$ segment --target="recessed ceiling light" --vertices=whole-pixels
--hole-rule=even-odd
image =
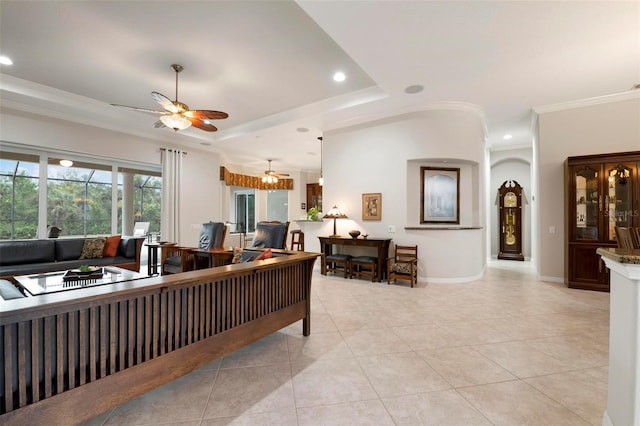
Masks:
[[[420,92],[424,90],[424,86],[420,85],[411,85],[407,87],[406,87],[404,91],[408,94],[415,94]]]
[[[11,65],[13,64],[12,60],[8,57],[4,55],[0,55],[0,64],[5,65]]]
[[[296,129],[298,131],[296,132],[305,133],[309,131],[309,129],[304,127],[300,127]]]
[[[508,140],[512,138],[512,135],[510,134],[505,134],[503,138],[506,140]]]
[[[64,167],[69,167],[73,166],[73,161],[65,159],[59,161],[59,164]]]
[[[338,71],[333,75],[333,79],[334,81],[339,82],[345,81],[346,77],[345,73],[340,71]]]

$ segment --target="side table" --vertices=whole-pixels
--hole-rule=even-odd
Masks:
[[[201,269],[227,265],[231,263],[233,256],[233,250],[229,250],[224,248],[214,248],[210,249],[191,249],[189,252],[193,254],[195,257],[194,265],[195,269]]]
[[[161,261],[160,257],[158,253],[160,252],[162,247],[167,246],[174,246],[177,244],[169,241],[164,243],[147,243],[148,255],[148,276],[157,275],[161,272],[159,270],[161,267]]]

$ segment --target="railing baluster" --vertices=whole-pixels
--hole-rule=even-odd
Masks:
[[[41,397],[40,392],[40,353],[41,355],[39,335],[40,337],[40,318],[31,321],[31,383],[32,387],[31,392],[31,397],[33,402],[39,401]]]
[[[56,393],[61,393],[64,389],[64,348],[63,344],[64,340],[64,335],[63,324],[64,314],[59,314],[61,315],[56,315],[56,341],[59,342],[56,346],[56,389]]]
[[[147,338],[145,341],[145,346],[147,353],[144,360],[146,361],[150,359],[158,357],[158,344],[160,337],[160,329],[159,304],[162,296],[159,294],[155,294],[152,296],[148,297],[147,302],[153,304],[153,312],[152,325],[146,325],[147,332],[153,326],[153,331],[144,334]]]
[[[44,318],[44,328],[43,332],[44,338],[44,346],[43,350],[44,356],[44,382],[45,398],[49,398],[53,392],[52,383],[53,379],[52,372],[52,356],[53,352],[52,343],[53,323],[53,316],[49,316]]]
[[[87,379],[87,350],[85,336],[87,336],[87,310],[82,308],[79,312],[78,325],[78,358],[79,362],[78,375],[78,385],[80,386],[86,383]]]
[[[13,385],[12,381],[13,375],[13,348],[15,345],[12,333],[13,325],[4,326],[4,367],[5,371],[4,376],[4,388],[5,404],[4,411],[13,411]]]

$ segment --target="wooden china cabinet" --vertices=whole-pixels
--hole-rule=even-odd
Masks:
[[[565,162],[566,201],[565,216],[565,281],[568,287],[609,292],[609,272],[595,251],[599,247],[616,247],[615,226],[627,227],[640,226],[639,186],[640,158],[640,151],[631,152],[573,157],[569,157]]]
[[[322,210],[322,186],[317,183],[311,183],[307,185],[306,200],[306,208],[309,209],[313,207],[318,207],[321,212]]]

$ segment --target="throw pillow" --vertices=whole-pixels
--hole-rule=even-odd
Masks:
[[[259,255],[254,259],[256,260],[262,260],[272,258],[273,254],[271,250],[272,249],[268,249],[264,251]]]
[[[116,257],[118,249],[121,238],[121,235],[115,235],[106,238],[106,242],[104,247],[103,254],[104,257]]]
[[[241,255],[243,251],[244,250],[240,247],[234,247],[233,249],[233,253],[232,264],[235,264],[240,263],[241,259]]]
[[[85,239],[81,255],[79,259],[87,259],[100,258],[103,256],[103,252],[106,241],[106,238],[98,238],[94,239]]]

